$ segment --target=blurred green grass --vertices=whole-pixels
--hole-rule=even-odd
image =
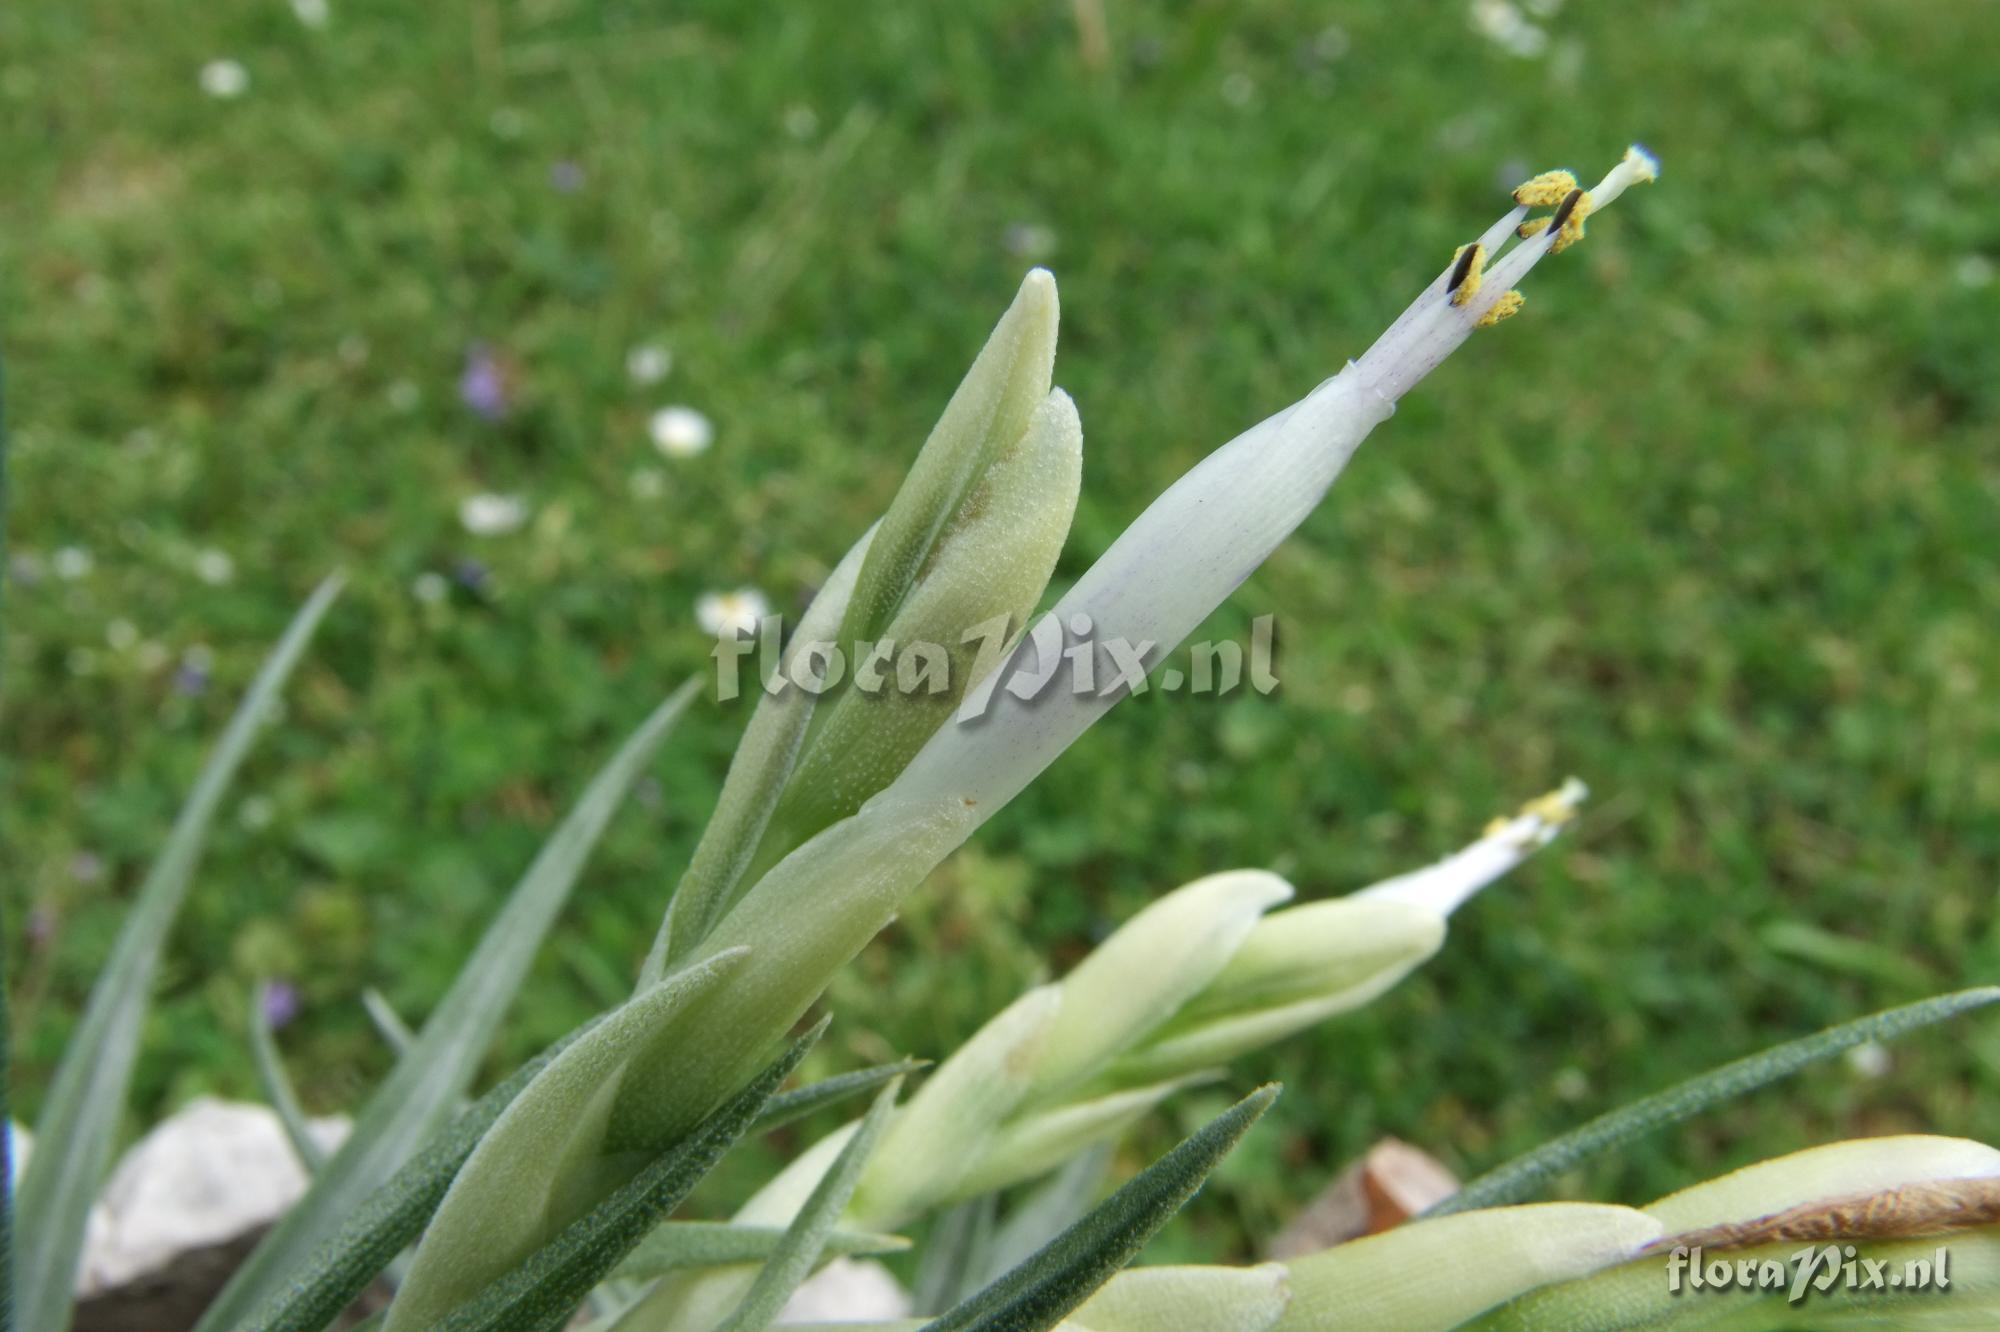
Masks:
[[[2000,11],[1979,2],[1557,7],[1538,58],[1503,52],[1456,6],[1108,3],[1110,62],[1087,69],[1067,5],[852,6],[336,1],[324,31],[275,2],[168,9],[84,0],[0,10],[0,292],[13,438],[7,603],[4,886],[21,1111],[30,1113],[126,900],[229,705],[307,587],[337,564],[355,578],[219,833],[175,944],[141,1063],[134,1126],[198,1090],[253,1093],[242,1015],[253,976],[291,976],[307,1004],[283,1038],[313,1110],[350,1106],[387,1062],[354,1001],[368,984],[420,1017],[543,834],[619,736],[707,656],[691,607],[701,592],[753,585],[791,612],[882,505],[1027,264],[1053,267],[1066,305],[1059,375],[1085,417],[1086,491],[1059,585],[1200,454],[1304,391],[1362,347],[1532,168],[1606,165],[1635,137],[1667,168],[1534,279],[1524,315],[1469,345],[1376,435],[1320,512],[1215,618],[1221,633],[1280,616],[1283,689],[1273,698],[1136,700],[1114,713],[984,832],[834,990],[836,1059],[945,1051],[1048,964],[1065,965],[1152,894],[1211,869],[1268,864],[1312,894],[1336,893],[1448,851],[1499,809],[1577,772],[1598,794],[1577,835],[1460,914],[1443,957],[1372,1009],[1238,1070],[1292,1089],[1163,1252],[1239,1253],[1377,1135],[1395,1132],[1470,1170],[1724,1057],[1921,993],[1994,978],[2000,835],[2000,283],[2000,119],[1989,93]],[[1884,1079],[1826,1068],[1567,1182],[1572,1191],[1636,1200],[1724,1166],[1838,1135],[1917,1129],[1990,1136],[2000,1030],[1976,1020],[1899,1047]],[[624,990],[707,810],[745,714],[713,705],[689,721],[596,861],[514,1014],[497,1060],[520,1058]],[[466,410],[455,384],[475,344],[508,366],[513,410],[497,424]],[[713,450],[667,461],[647,441],[647,414],[672,402],[714,418]],[[468,535],[456,506],[484,491],[523,495],[534,517],[511,536]],[[656,386],[628,380],[627,350],[657,342],[676,363]],[[219,57],[249,71],[242,97],[204,96],[198,72]],[[1152,1141],[1218,1107],[1189,1096]],[[412,595],[422,574],[447,580],[442,604]]]

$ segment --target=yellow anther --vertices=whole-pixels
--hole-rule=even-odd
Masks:
[[[1475,242],[1458,248],[1454,255],[1454,264],[1448,283],[1451,302],[1454,306],[1464,306],[1476,295],[1483,281],[1483,268],[1486,257],[1485,247]]]
[[[1539,174],[1515,189],[1512,196],[1517,204],[1529,207],[1554,207],[1579,185],[1574,175],[1567,170],[1555,170]]]
[[[1515,233],[1518,238],[1525,240],[1539,234],[1549,226],[1550,218],[1546,217],[1540,217],[1524,222],[1517,227]]]
[[[1585,223],[1592,210],[1592,195],[1588,192],[1582,192],[1577,197],[1575,204],[1567,210],[1567,214],[1551,247],[1551,253],[1560,253],[1583,237]]]
[[[1486,314],[1476,321],[1475,328],[1488,328],[1517,313],[1525,303],[1525,297],[1518,290],[1509,290],[1500,297]]]
[[[1505,816],[1495,816],[1484,828],[1481,835],[1482,839],[1489,839],[1497,836],[1506,831],[1512,820]]]
[[[1520,810],[1520,816],[1537,818],[1549,826],[1561,826],[1575,818],[1580,804],[1587,795],[1587,788],[1574,777],[1568,779],[1558,788],[1526,802]]]

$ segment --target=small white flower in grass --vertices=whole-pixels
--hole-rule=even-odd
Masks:
[[[732,592],[704,593],[696,602],[696,618],[704,631],[719,637],[727,635],[743,636],[755,633],[760,621],[770,613],[769,602],[761,592],[753,588],[741,588]]]
[[[524,525],[529,515],[529,504],[518,496],[487,493],[467,497],[459,506],[460,522],[468,533],[478,536],[495,536],[513,533]]]
[[[673,357],[670,350],[656,344],[642,344],[632,348],[627,354],[626,367],[628,377],[635,383],[642,385],[651,385],[665,378],[672,371]]]
[[[1526,18],[1511,0],[1474,0],[1471,9],[1471,21],[1476,30],[1507,52],[1520,58],[1536,58],[1546,50],[1548,38],[1546,31]]]
[[[234,578],[234,560],[224,551],[214,548],[208,548],[199,552],[194,559],[193,568],[196,575],[202,582],[215,586],[227,584]]]
[[[231,59],[217,59],[209,62],[202,67],[199,77],[199,83],[203,92],[212,97],[220,99],[233,99],[247,91],[249,84],[249,76],[245,67],[238,61]]]
[[[50,567],[58,578],[73,581],[87,576],[94,568],[94,559],[87,549],[77,546],[66,546],[54,551],[50,561]]]
[[[796,139],[803,140],[811,138],[819,129],[819,117],[811,106],[803,104],[794,104],[786,109],[783,115],[783,124],[787,133]]]
[[[330,9],[327,0],[291,0],[291,8],[300,23],[310,28],[318,29],[326,26],[330,17]]]
[[[449,583],[443,575],[434,571],[426,571],[413,578],[411,586],[411,594],[418,602],[429,605],[441,604],[449,595]]]
[[[707,450],[713,441],[714,430],[712,422],[706,415],[691,407],[676,405],[663,408],[652,414],[649,423],[649,432],[656,449],[666,457],[678,459],[693,457]]]
[[[1890,1052],[1881,1042],[1867,1041],[1852,1048],[1846,1052],[1844,1059],[1850,1071],[1859,1078],[1870,1080],[1880,1079],[1890,1072],[1892,1063]]]

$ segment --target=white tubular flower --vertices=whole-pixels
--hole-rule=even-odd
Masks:
[[[1525,804],[1515,817],[1493,820],[1480,840],[1436,864],[1375,884],[1355,894],[1355,898],[1425,906],[1446,916],[1487,885],[1513,869],[1537,849],[1548,844],[1574,816],[1589,790],[1581,781],[1570,777],[1560,788]]]
[[[1340,898],[1299,905],[1262,917],[1207,987],[1149,1038],[1113,1065],[1110,1079],[1120,1084],[1176,1077],[1219,1065],[1370,1002],[1397,984],[1443,946],[1450,912],[1554,839],[1573,817],[1587,790],[1572,778],[1559,789],[1529,802],[1514,817],[1496,819],[1478,841],[1441,861]]]
[[[999,667],[966,695],[965,711],[983,714],[940,727],[890,785],[772,867],[698,945],[706,951],[754,941],[760,960],[720,1004],[764,1014],[773,1037],[807,1008],[832,973],[885,925],[906,893],[1128,691],[1106,644],[1119,639],[1149,664],[1183,640],[1314,509],[1365,435],[1392,412],[1395,400],[1479,327],[1519,306],[1507,294],[1545,254],[1574,242],[1584,223],[1631,184],[1654,176],[1653,160],[1635,147],[1588,196],[1563,172],[1537,177],[1517,191],[1517,206],[1456,258],[1364,355],[1297,404],[1248,431],[1201,462],[1148,508]],[[641,1078],[613,1118],[641,1139],[690,1123],[753,1066],[746,1045],[727,1066],[694,1073],[685,1060],[657,1082]],[[1093,645],[1054,659],[1041,689],[1015,691],[1015,677],[1036,678],[1044,642],[1060,652],[1065,627],[1088,622]],[[1485,255],[1497,252],[1533,206],[1555,205],[1550,221],[1485,269]],[[1072,657],[1096,660],[1101,689],[1077,691]]]
[[[1174,484],[1119,537],[991,679],[1049,677],[1026,701],[1010,688],[973,691],[963,711],[979,717],[978,724],[941,729],[884,797],[949,790],[990,812],[1016,793],[1127,691],[1119,663],[1105,645],[1122,639],[1151,667],[1184,640],[1316,507],[1362,440],[1394,411],[1395,402],[1479,328],[1499,320],[1521,307],[1513,288],[1547,254],[1574,242],[1587,218],[1657,169],[1653,159],[1635,146],[1592,192],[1568,189],[1547,225],[1499,254],[1535,202],[1547,198],[1552,172],[1521,188],[1522,201],[1454,259],[1363,356],[1294,405],[1222,446]],[[1096,658],[1094,680],[1114,682],[1100,689],[1077,689],[1071,656],[1048,663],[1041,644],[1062,648],[1064,627],[1088,624]]]

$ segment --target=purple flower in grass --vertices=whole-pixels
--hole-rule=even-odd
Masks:
[[[282,1028],[297,1017],[301,1007],[301,998],[295,986],[287,980],[266,981],[261,988],[259,1002],[263,1019],[268,1027],[274,1031]]]
[[[505,419],[511,409],[509,375],[501,359],[485,344],[474,344],[468,351],[465,366],[460,377],[458,386],[461,399],[468,408],[484,420],[495,422]]]

